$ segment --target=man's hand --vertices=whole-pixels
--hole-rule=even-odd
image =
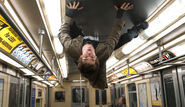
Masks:
[[[125,2],[119,7],[118,8],[115,4],[114,7],[117,11],[117,18],[122,18],[124,12],[129,10],[132,9],[133,9],[133,4]]]
[[[84,7],[83,6],[79,7],[80,3],[81,2],[77,2],[75,0],[72,4],[71,2],[67,4],[66,15],[72,18],[76,16],[80,10],[82,10]]]

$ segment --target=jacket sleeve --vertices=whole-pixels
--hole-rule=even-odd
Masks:
[[[66,16],[63,22],[62,23],[61,27],[59,31],[60,31],[58,35],[59,39],[63,46],[66,52],[67,51],[70,49],[70,46],[72,42],[72,40],[69,34],[70,30],[70,26],[72,22],[72,19],[71,18]]]
[[[116,19],[116,20],[111,33],[105,42],[105,44],[108,50],[107,50],[109,54],[110,55],[111,55],[115,48],[118,43],[119,39],[121,35],[120,36],[121,30],[125,25],[125,23],[120,19]]]

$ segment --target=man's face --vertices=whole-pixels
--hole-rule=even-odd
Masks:
[[[82,62],[90,64],[95,64],[95,63],[97,56],[96,57],[94,46],[93,48],[92,44],[87,44],[89,43],[85,44],[82,48],[82,55],[80,57],[82,58]]]

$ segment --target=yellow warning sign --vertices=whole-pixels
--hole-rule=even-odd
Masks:
[[[130,74],[137,74],[137,73],[133,68],[129,68],[129,73],[128,72],[128,68],[126,69],[125,69],[121,72],[125,74],[125,75],[129,75],[126,77],[128,77],[132,76],[127,74]]]
[[[19,37],[19,36],[14,30],[6,21],[2,16],[0,13],[0,48],[1,48],[7,52],[9,53],[18,45],[24,41]]]

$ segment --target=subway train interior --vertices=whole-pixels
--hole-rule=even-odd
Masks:
[[[185,107],[185,0],[0,0],[0,107]],[[72,42],[69,44],[83,44],[70,37],[69,30],[63,27],[64,23],[68,26],[67,18],[72,19],[76,25],[77,30],[70,28],[70,32],[76,34],[82,38],[84,42],[86,36],[92,36],[98,39],[98,46],[103,43],[114,48],[107,58],[102,58],[105,65],[102,71],[98,71],[90,72],[87,68],[86,70],[92,74],[88,77],[79,70],[79,64],[73,58],[77,53],[68,54],[66,46],[62,41],[64,36],[68,36]],[[104,72],[107,83],[107,86],[103,88],[96,87],[92,85],[92,81],[97,78],[101,72]],[[118,15],[119,9],[123,12],[122,16],[118,24],[122,26],[121,21],[125,23],[118,33],[111,35],[114,28],[114,23]],[[119,46],[115,49],[116,41],[112,44],[106,41],[115,36],[124,37]],[[73,10],[77,11],[77,15],[69,18],[66,13]],[[139,25],[142,28],[135,32],[137,34],[131,34],[130,31],[134,28],[138,28]],[[76,9],[70,9],[69,6],[76,3]],[[99,73],[93,79],[89,79],[95,72]],[[122,8],[123,3],[130,4]],[[62,29],[69,34],[61,33]],[[100,78],[97,84],[103,83]],[[79,53],[83,50],[81,45]],[[125,9],[132,5],[129,10]],[[68,48],[69,51],[74,48]],[[102,54],[106,50],[102,50]],[[145,29],[143,27],[145,22]]]

